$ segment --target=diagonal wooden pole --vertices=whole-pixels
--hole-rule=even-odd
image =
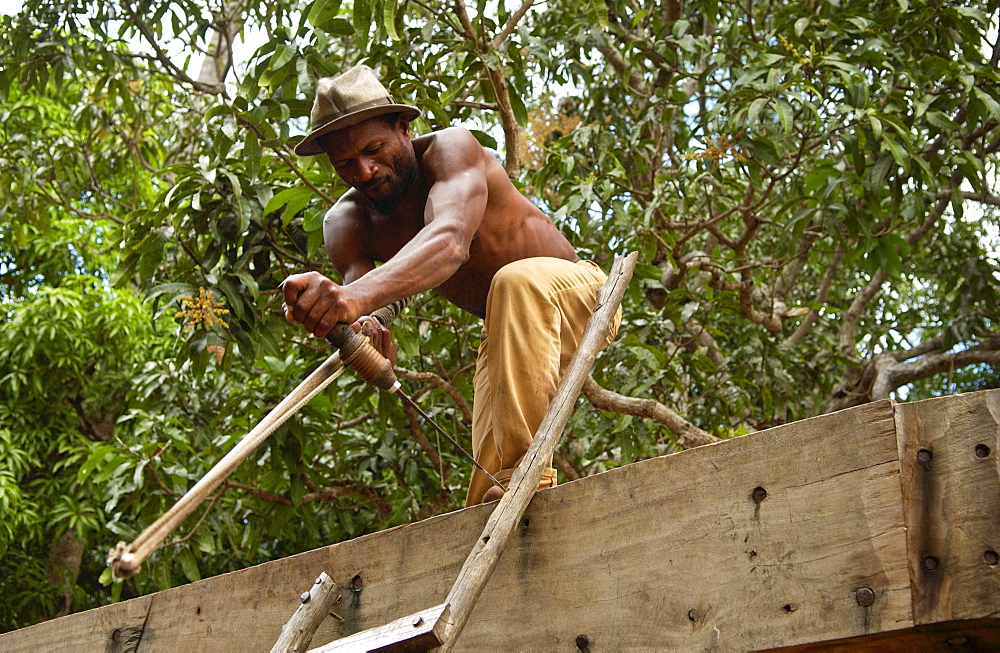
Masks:
[[[425,651],[439,646],[444,652],[452,649],[498,563],[504,549],[536,491],[538,484],[580,394],[584,382],[607,336],[635,268],[638,253],[632,252],[614,262],[607,282],[598,293],[595,309],[588,321],[580,343],[523,460],[512,476],[508,489],[492,513],[483,531],[466,560],[445,602],[382,626],[357,633],[311,650],[311,653],[327,653],[355,651]]]
[[[463,567],[445,602],[447,607],[439,625],[442,652],[453,648],[497,564],[504,549],[536,491],[545,468],[573,411],[585,380],[606,338],[635,268],[638,252],[616,259],[606,284],[599,292],[594,312],[588,321],[580,344],[540,426],[524,458],[512,476],[509,489],[499,501]]]
[[[336,352],[331,356],[304,380],[283,400],[273,409],[163,515],[150,525],[131,543],[120,542],[109,552],[108,563],[115,578],[128,578],[139,572],[142,563],[218,485],[222,483],[249,454],[272,433],[342,373],[344,367],[340,360],[340,353]]]

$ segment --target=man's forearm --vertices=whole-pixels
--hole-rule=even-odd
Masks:
[[[446,233],[421,238],[420,233],[388,261],[348,284],[347,289],[359,302],[363,311],[367,314],[400,299],[435,288],[452,277],[468,258],[468,249],[452,236]]]

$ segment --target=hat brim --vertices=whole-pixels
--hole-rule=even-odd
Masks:
[[[393,113],[402,113],[407,120],[412,121],[421,115],[421,111],[409,105],[397,104],[384,104],[342,116],[312,131],[293,148],[296,155],[303,156],[323,155],[325,151],[317,141],[320,137],[330,132],[349,127],[376,116]]]

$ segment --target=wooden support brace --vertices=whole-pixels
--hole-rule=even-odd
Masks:
[[[492,513],[483,531],[466,560],[444,604],[429,610],[441,612],[420,637],[419,645],[413,631],[415,622],[431,620],[422,616],[426,611],[397,620],[386,626],[369,630],[334,642],[318,650],[325,652],[356,650],[394,650],[421,651],[440,646],[443,652],[452,649],[500,559],[506,545],[534,495],[567,421],[571,416],[585,380],[608,335],[624,294],[635,268],[638,253],[632,252],[626,256],[618,258],[613,265],[607,282],[598,293],[594,312],[588,320],[580,343],[523,460],[513,474],[508,489]]]
[[[272,648],[270,653],[300,653],[306,650],[318,628],[329,612],[337,598],[336,585],[324,570],[315,581],[313,586],[300,596],[301,604],[284,627],[278,640]]]
[[[448,604],[440,604],[406,617],[401,618],[382,626],[366,630],[330,643],[325,646],[310,650],[310,653],[331,653],[343,651],[361,651],[385,653],[399,653],[413,651],[426,651],[440,645],[441,637],[440,630],[448,615]]]
[[[605,286],[599,291],[594,312],[588,320],[579,346],[540,425],[524,458],[512,476],[510,486],[492,513],[479,539],[474,546],[446,600],[450,610],[445,616],[441,650],[447,651],[452,649],[496,566],[506,545],[535,493],[545,468],[557,445],[566,423],[572,414],[584,383],[597,356],[604,344],[634,270],[638,254],[634,252],[615,260]]]

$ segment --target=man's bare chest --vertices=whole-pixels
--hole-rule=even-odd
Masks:
[[[409,242],[417,236],[423,226],[422,222],[418,222],[413,220],[397,221],[386,218],[376,218],[371,220],[368,230],[367,247],[373,259],[379,262],[384,262],[392,258]]]

